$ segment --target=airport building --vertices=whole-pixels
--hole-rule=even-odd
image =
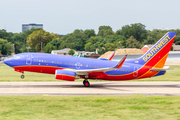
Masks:
[[[32,28],[42,28],[43,30],[43,24],[38,24],[32,23],[30,24],[22,24],[22,33],[23,33],[27,30],[31,29]]]

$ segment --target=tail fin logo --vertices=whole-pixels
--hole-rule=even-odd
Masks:
[[[168,34],[160,41],[147,53],[146,52],[146,56],[143,57],[144,62],[146,62],[154,56],[165,44],[171,40],[169,36],[169,34]]]

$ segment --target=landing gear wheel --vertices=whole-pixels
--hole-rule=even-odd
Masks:
[[[23,75],[21,75],[21,79],[24,79],[25,76]]]
[[[88,80],[84,80],[83,83],[85,87],[89,87],[90,85],[89,81]]]

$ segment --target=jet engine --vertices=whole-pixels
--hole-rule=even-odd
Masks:
[[[56,70],[55,77],[57,79],[69,81],[74,81],[75,79],[75,75],[76,73],[72,71],[68,70]]]

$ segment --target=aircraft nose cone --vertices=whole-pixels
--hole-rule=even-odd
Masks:
[[[3,61],[6,65],[10,66],[11,60],[8,58]]]

